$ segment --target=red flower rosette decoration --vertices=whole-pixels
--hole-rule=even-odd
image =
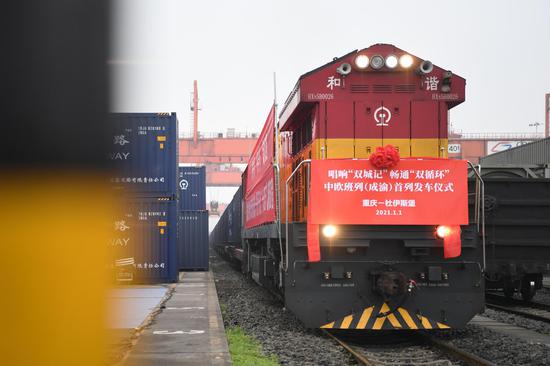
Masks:
[[[379,169],[390,169],[396,166],[400,159],[399,153],[397,149],[392,145],[387,145],[384,147],[377,147],[375,152],[370,156],[369,160],[373,166]]]

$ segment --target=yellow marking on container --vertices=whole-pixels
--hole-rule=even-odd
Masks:
[[[160,135],[162,136],[157,136],[157,141],[160,142],[165,142],[166,140],[166,136]]]
[[[340,327],[342,329],[348,329],[349,327],[349,326],[353,320],[353,315],[349,315],[344,318]]]
[[[163,228],[160,229],[160,234],[163,235],[164,235],[165,231],[165,229]]]
[[[436,322],[438,327],[441,329],[450,329],[450,326],[447,325],[442,323]]]
[[[161,227],[165,227],[167,226],[167,222],[165,221],[158,221],[158,226]]]
[[[333,322],[326,324],[320,327],[322,328],[329,329],[333,328],[334,324],[334,322]]]
[[[417,325],[416,324],[412,318],[409,313],[406,309],[400,307],[399,309],[398,307],[398,311],[401,315],[405,321],[407,325],[410,329],[418,329]]]
[[[364,310],[356,327],[358,329],[365,329],[366,326],[374,308],[374,306],[370,307],[365,309]]]
[[[432,329],[432,327],[428,319],[429,318],[424,317],[420,315],[417,315],[417,316],[421,321],[422,325],[424,328],[425,329]]]

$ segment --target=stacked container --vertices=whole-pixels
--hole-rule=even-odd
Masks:
[[[124,197],[124,203],[114,220],[113,233],[110,244],[113,249],[116,280],[134,283],[153,283],[176,282],[178,278],[177,249],[177,164],[178,146],[177,119],[175,113],[117,113],[110,115],[113,128],[112,148],[107,157],[113,162],[113,172],[111,176],[111,183],[114,189]]]
[[[205,166],[200,167],[179,167],[178,176],[179,201],[178,206],[179,210],[178,215],[178,265],[180,270],[208,270],[209,265],[208,234],[208,212],[206,209],[206,185]]]

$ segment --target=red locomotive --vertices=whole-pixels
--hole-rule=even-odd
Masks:
[[[357,329],[423,329],[461,327],[483,308],[482,244],[479,233],[479,194],[475,195],[476,204],[468,215],[466,162],[447,160],[448,110],[465,100],[465,79],[390,44],[377,44],[365,49],[351,52],[301,76],[283,106],[277,124],[275,108],[271,110],[243,177],[243,185],[211,234],[211,243],[242,262],[243,270],[257,282],[280,293],[287,307],[309,327]]]

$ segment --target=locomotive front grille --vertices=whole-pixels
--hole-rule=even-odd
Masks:
[[[369,85],[364,85],[352,84],[351,87],[351,92],[354,93],[368,93],[370,88]]]
[[[402,84],[398,85],[395,85],[395,92],[398,93],[414,93],[416,88],[417,87],[413,84]]]
[[[373,84],[373,92],[376,93],[384,93],[384,94],[388,93],[392,93],[393,90],[392,85],[379,84],[375,84],[374,86]]]

